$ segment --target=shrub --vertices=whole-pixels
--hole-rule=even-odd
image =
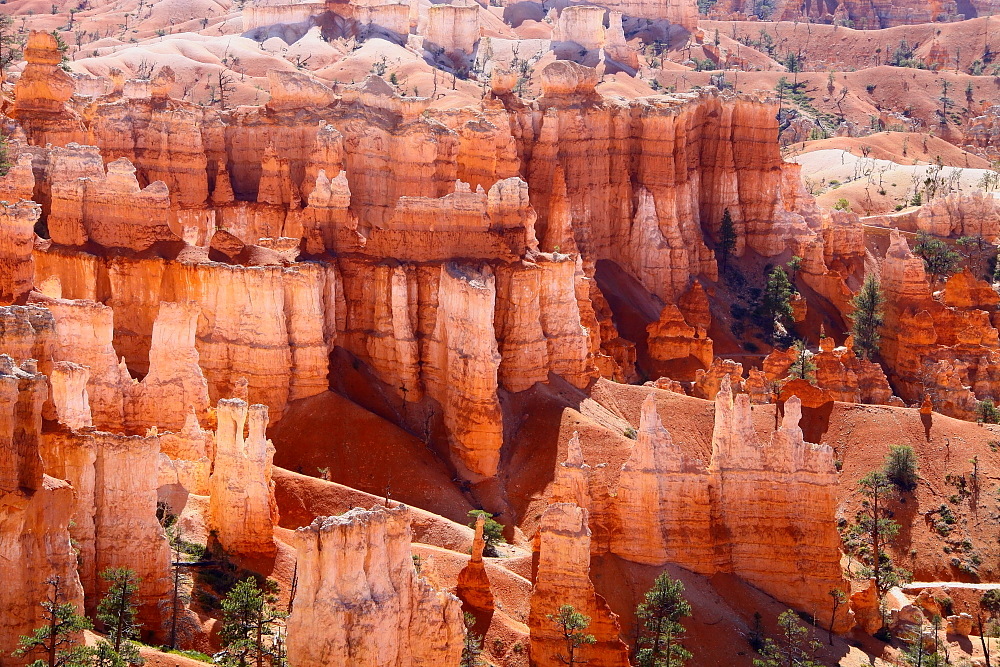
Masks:
[[[978,419],[984,423],[996,424],[1000,422],[1000,409],[994,403],[992,399],[985,399],[977,403],[976,411]]]
[[[912,447],[908,445],[892,445],[886,459],[883,470],[887,478],[900,489],[904,491],[912,491],[916,488],[919,477],[917,472],[918,468],[917,456]]]

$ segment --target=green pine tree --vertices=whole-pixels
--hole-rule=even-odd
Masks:
[[[466,631],[460,663],[460,667],[483,667],[485,664],[481,657],[483,650],[483,636],[473,632],[473,627],[475,624],[475,617],[470,613],[464,612],[464,622]]]
[[[280,640],[277,623],[287,615],[273,606],[277,599],[273,592],[275,588],[274,582],[266,581],[264,588],[259,587],[255,578],[247,577],[234,585],[222,602],[223,623],[220,635],[224,649],[215,656],[216,662],[228,667],[247,667],[250,663],[259,667],[266,663],[271,667],[285,666],[284,644]]]
[[[719,242],[717,248],[720,267],[720,272],[724,274],[728,268],[729,264],[729,260],[735,250],[737,243],[737,234],[734,222],[731,215],[730,210],[726,208],[723,214],[720,226],[719,237]]]
[[[887,506],[895,486],[881,469],[868,474],[858,482],[858,488],[864,498],[851,531],[858,537],[860,545],[855,554],[862,564],[862,577],[874,579],[877,594],[880,600],[892,587],[906,582],[910,575],[906,570],[896,567],[888,551],[889,546],[899,532],[901,526],[891,518],[891,513]]]
[[[854,339],[854,350],[859,357],[871,360],[877,355],[880,347],[881,336],[880,332],[884,322],[884,316],[883,307],[885,299],[877,279],[873,274],[867,274],[861,288],[851,301],[854,310],[850,317],[852,321],[852,335]]]
[[[811,638],[809,631],[805,626],[801,624],[795,612],[789,609],[778,616],[779,633],[777,641],[768,637],[763,648],[760,652],[762,657],[754,660],[754,667],[822,667],[822,663],[814,659],[815,655],[821,647],[821,643]]]
[[[133,570],[125,568],[108,568],[99,575],[110,584],[107,593],[98,605],[97,618],[106,630],[108,638],[99,642],[97,660],[98,666],[115,667],[122,665],[141,665],[145,661],[140,657],[138,647],[134,641],[139,637],[140,625],[137,621],[137,605],[135,599],[141,580]]]
[[[793,311],[791,305],[791,297],[794,291],[786,273],[782,267],[778,266],[773,268],[768,275],[761,306],[765,327],[771,327],[764,332],[772,339],[785,337],[791,328]]]
[[[691,606],[683,596],[684,588],[682,581],[672,579],[667,573],[663,573],[656,578],[652,588],[645,594],[643,602],[639,604],[636,610],[637,621],[640,625],[640,632],[637,643],[637,662],[640,667],[678,667],[685,664],[693,655],[679,643],[684,637],[685,627],[679,623],[680,619],[691,615]]]
[[[921,257],[924,261],[926,273],[930,275],[932,284],[939,283],[959,270],[961,262],[961,255],[950,248],[946,242],[922,232],[917,236],[917,242],[913,249],[914,254]]]
[[[497,551],[497,545],[505,542],[503,535],[504,525],[496,521],[491,513],[484,510],[472,510],[467,513],[470,520],[469,527],[474,528],[478,517],[481,516],[485,517],[483,534],[484,542],[484,555],[491,557],[495,557],[499,555]]]
[[[795,359],[789,368],[788,375],[789,379],[802,379],[812,384],[816,383],[815,373],[816,369],[816,365],[812,359],[812,354],[807,348],[803,341],[797,340],[792,347],[796,353]]]
[[[566,647],[566,652],[557,654],[553,656],[562,663],[570,667],[587,662],[579,656],[584,646],[596,643],[595,637],[584,632],[590,624],[590,617],[576,611],[572,605],[563,605],[556,614],[551,614],[547,616],[558,628]]]
[[[77,613],[76,608],[72,603],[60,602],[64,595],[62,577],[54,576],[44,581],[50,590],[46,600],[40,604],[44,610],[45,625],[35,629],[31,636],[21,636],[19,643],[19,648],[12,654],[16,657],[39,657],[28,667],[90,667],[94,650],[79,644],[80,636],[83,630],[92,628],[91,622],[85,617]]]

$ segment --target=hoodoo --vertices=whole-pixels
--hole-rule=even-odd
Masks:
[[[90,0],[39,7],[15,0],[0,5],[0,580],[0,667],[210,660],[223,667],[349,667],[725,665],[994,664],[1000,553],[996,537],[1000,380],[1000,124],[998,0],[596,0],[573,4],[518,0],[249,0],[233,3]]]

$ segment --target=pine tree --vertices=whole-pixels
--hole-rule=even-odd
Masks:
[[[868,474],[858,482],[858,487],[864,498],[854,526],[852,530],[862,539],[864,546],[858,550],[857,555],[863,566],[862,573],[864,577],[874,579],[877,594],[880,600],[892,587],[902,583],[909,578],[909,572],[895,566],[886,548],[899,532],[901,526],[892,519],[886,506],[894,485],[881,469]]]
[[[924,260],[925,270],[931,277],[932,284],[939,282],[950,276],[958,270],[961,262],[961,256],[953,250],[943,241],[922,232],[917,236],[917,243],[913,248],[913,253]]]
[[[718,250],[721,273],[725,273],[728,268],[729,260],[736,247],[737,241],[737,235],[734,222],[728,208],[726,208],[723,214],[720,226]]]
[[[793,348],[796,353],[796,357],[789,369],[788,374],[789,379],[803,379],[811,384],[815,384],[816,380],[815,376],[816,366],[812,359],[812,354],[807,348],[803,341],[799,340],[794,343]]]
[[[643,602],[636,609],[637,622],[641,625],[638,643],[637,662],[640,667],[677,667],[686,663],[692,656],[679,642],[684,637],[685,627],[678,622],[682,618],[691,615],[691,606],[683,596],[684,588],[682,581],[672,579],[666,572],[657,577],[652,588],[645,594]]]
[[[135,599],[141,580],[133,570],[125,568],[108,568],[99,575],[109,583],[109,590],[97,607],[97,617],[106,630],[109,639],[101,641],[98,646],[97,664],[111,667],[124,664],[133,665],[141,665],[144,661],[139,654],[138,646],[133,641],[139,637],[140,626],[137,621],[137,606]]]
[[[503,536],[504,525],[496,521],[491,513],[484,510],[472,510],[467,513],[470,520],[469,527],[475,528],[476,521],[479,516],[485,517],[483,534],[484,542],[484,555],[491,557],[495,557],[499,555],[496,548],[498,544],[505,543],[505,539]]]
[[[560,653],[553,656],[562,663],[570,667],[587,662],[580,658],[579,653],[584,646],[593,644],[597,641],[593,635],[583,632],[590,624],[590,617],[576,611],[572,605],[563,605],[556,614],[551,614],[547,616],[558,628],[566,645],[566,654]]]
[[[789,609],[778,616],[779,637],[777,641],[771,638],[767,639],[761,653],[762,658],[754,660],[754,667],[822,667],[822,663],[812,659],[822,644],[810,638],[808,629],[800,623],[795,612]]]
[[[223,650],[215,656],[216,662],[229,667],[246,667],[251,664],[261,667],[265,664],[275,667],[284,664],[283,642],[279,641],[277,622],[287,615],[273,607],[277,599],[273,593],[274,583],[267,581],[263,590],[252,576],[236,583],[222,601],[223,625],[220,634]]]
[[[848,601],[847,595],[842,588],[833,588],[828,592],[832,599],[832,610],[830,624],[828,630],[829,645],[833,646],[833,639],[834,629],[836,621],[838,609]]]
[[[859,357],[872,360],[879,351],[881,337],[880,332],[884,322],[883,306],[885,299],[877,279],[873,274],[867,274],[859,293],[851,301],[854,310],[851,316],[855,352]]]
[[[485,664],[481,657],[482,651],[483,637],[472,631],[475,621],[475,617],[470,613],[464,612],[464,622],[466,631],[460,663],[460,667],[481,667]]]
[[[773,268],[768,275],[761,306],[763,313],[765,327],[770,327],[765,332],[770,338],[781,337],[786,335],[791,326],[793,312],[790,301],[792,295],[794,291],[784,269],[779,266]]]
[[[44,582],[50,589],[47,599],[40,604],[44,610],[45,625],[37,629],[29,636],[21,636],[19,643],[19,648],[12,654],[16,657],[33,656],[43,656],[31,663],[28,667],[89,667],[94,653],[93,649],[78,644],[79,635],[83,630],[92,628],[91,621],[76,612],[76,607],[71,603],[60,602],[63,596],[63,584],[60,576],[53,576]]]

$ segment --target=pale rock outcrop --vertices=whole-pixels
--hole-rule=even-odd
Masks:
[[[72,430],[93,427],[92,415],[87,388],[90,375],[90,368],[68,361],[54,362],[50,380],[52,391],[52,397],[58,420]]]
[[[636,441],[628,460],[623,466],[617,490],[617,503],[621,524],[632,528],[618,532],[613,538],[611,548],[613,552],[631,561],[651,565],[662,565],[668,562],[704,563],[706,568],[715,567],[717,556],[714,540],[711,533],[713,505],[710,480],[703,464],[682,454],[661,422],[657,409],[655,394],[651,391],[643,401]]]
[[[216,451],[210,480],[209,525],[216,533],[221,546],[230,554],[247,557],[272,557],[276,551],[273,530],[278,518],[273,485],[271,478],[274,447],[264,434],[268,422],[267,407],[259,404],[248,406],[242,399],[223,399],[218,403],[217,414]],[[244,426],[248,427],[248,435],[244,437]]]
[[[333,102],[335,98],[334,92],[322,81],[302,72],[271,69],[267,72],[270,94],[270,98],[267,103],[268,108],[279,111],[309,108],[323,107]]]
[[[636,443],[627,463],[623,466],[614,503],[621,520],[611,540],[611,552],[634,562],[658,566],[673,563],[707,576],[720,572],[733,573],[794,608],[816,610],[823,618],[823,603],[832,587],[847,589],[840,570],[840,543],[835,521],[837,476],[830,447],[805,443],[799,424],[802,403],[794,396],[786,400],[783,421],[765,446],[756,441],[749,394],[733,395],[730,378],[725,375],[717,394],[711,460],[707,468],[675,446],[658,416],[654,391],[644,400]],[[848,630],[853,622],[846,613],[839,616],[834,628],[839,632]],[[777,538],[783,546],[775,550]]]
[[[437,317],[428,347],[429,367],[425,369],[428,395],[441,405],[444,424],[448,431],[453,463],[472,477],[488,477],[496,474],[502,442],[502,420],[497,392],[498,386],[497,374],[501,359],[494,331],[494,312],[496,296],[496,280],[488,265],[478,269],[468,266],[450,264],[442,266],[439,279]]]
[[[98,428],[121,432],[124,425],[124,389],[131,381],[127,370],[120,364],[113,344],[114,318],[112,308],[91,301],[58,299],[38,296],[34,302],[50,310],[55,320],[56,345],[52,351],[56,360],[73,362],[88,367],[90,372],[86,390],[89,398],[93,424]]]
[[[42,420],[42,405],[47,395],[46,378],[37,372],[33,360],[18,367],[8,355],[0,355],[0,552],[3,556],[0,560],[0,617],[3,621],[0,625],[0,666],[9,667],[26,664],[26,660],[12,658],[8,649],[17,646],[20,635],[28,635],[43,624],[42,609],[38,602],[52,592],[45,582],[52,576],[60,579],[60,603],[70,603],[82,610],[83,591],[76,573],[76,559],[68,529],[74,505],[74,490],[68,483],[44,474],[39,442]]]
[[[603,598],[596,593],[590,578],[591,537],[586,510],[572,503],[554,503],[545,508],[540,521],[536,543],[538,562],[537,574],[530,601],[529,627],[531,638],[530,655],[532,664],[544,667],[566,664],[558,656],[562,653],[565,659],[565,641],[554,623],[547,616],[556,614],[562,605],[570,605],[592,619],[587,632],[594,635],[596,643],[583,648],[576,657],[587,660],[587,664],[599,667],[620,667],[628,663],[626,646],[619,637],[620,629],[616,615],[612,612]]]
[[[47,221],[49,232],[55,243],[79,247],[90,241],[109,248],[126,248],[140,252],[160,241],[180,241],[168,225],[170,198],[166,184],[161,181],[152,182],[144,188],[140,187],[133,164],[126,157],[107,163],[105,173],[103,165],[98,171],[72,180],[53,180],[51,188],[51,211]],[[100,156],[95,147],[94,151],[100,163]],[[55,148],[57,154],[63,149]]]
[[[7,201],[0,201],[0,303],[8,304],[22,301],[27,292],[32,289],[34,276],[33,247],[35,238],[34,227],[41,213],[41,206],[27,200],[8,205]]]
[[[898,213],[863,218],[866,223],[898,229],[911,232],[922,232],[942,238],[971,237],[980,236],[992,244],[1000,238],[1000,201],[988,193],[977,190],[969,193],[959,192],[950,193],[943,197],[937,197],[916,209]]]
[[[93,487],[94,527],[94,562],[81,564],[81,576],[87,592],[88,609],[104,596],[108,584],[97,575],[110,567],[129,567],[142,579],[137,595],[140,617],[147,629],[162,637],[168,616],[161,603],[168,599],[171,587],[170,566],[170,548],[163,529],[156,516],[159,458],[159,445],[157,436],[126,436],[97,432],[92,435],[96,456]],[[86,587],[88,581],[97,583],[93,588]]]
[[[553,33],[553,41],[573,42],[588,50],[594,50],[602,48],[605,43],[604,17],[606,12],[604,8],[593,6],[570,6],[563,9],[560,14]]]
[[[786,401],[781,426],[772,434],[770,444],[763,447],[757,443],[751,416],[749,396],[741,393],[734,398],[729,382],[724,380],[716,399],[716,416],[709,470],[719,477],[717,502],[722,521],[729,536],[729,565],[734,573],[785,602],[801,609],[822,609],[831,587],[845,588],[840,562],[840,541],[835,522],[838,480],[831,447],[804,442],[800,426],[801,402],[793,396]],[[775,538],[788,535],[788,545],[775,549]],[[776,553],[795,553],[794,560],[776,558]],[[837,629],[846,630],[850,624],[844,619],[838,619]]]
[[[199,357],[195,346],[197,325],[200,309],[197,302],[172,303],[164,302],[160,306],[152,331],[152,340],[149,355],[149,369],[142,381],[130,384],[125,391],[125,419],[128,429],[137,431],[152,427],[176,431],[184,426],[192,410],[198,419],[206,419],[209,403],[208,385],[199,366]]]
[[[464,631],[460,601],[449,593],[439,592],[414,571],[411,548],[410,510],[401,505],[392,508],[354,509],[340,516],[316,518],[311,525],[296,530],[297,572],[298,579],[292,614],[288,620],[288,660],[299,667],[324,667],[333,663],[347,667],[429,667],[458,664],[462,651]]]
[[[416,30],[424,39],[425,48],[432,45],[442,49],[449,54],[464,54],[468,56],[473,54],[480,37],[480,6],[470,0],[455,0],[449,4],[433,4],[426,10],[426,21]]]

